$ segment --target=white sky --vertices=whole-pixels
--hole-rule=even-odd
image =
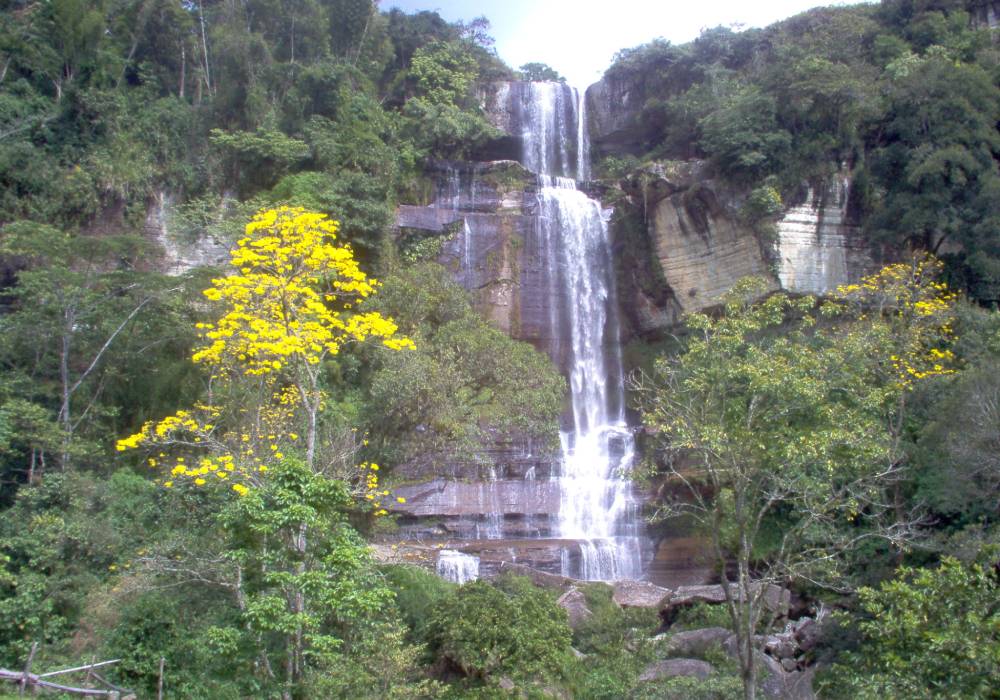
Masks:
[[[484,15],[490,20],[499,56],[514,68],[532,61],[547,63],[577,86],[585,86],[597,81],[609,65],[616,51],[645,43],[657,37],[663,37],[676,44],[695,39],[703,28],[738,25],[762,27],[815,6],[853,4],[857,2],[810,0],[704,0],[689,2],[642,0],[560,0],[380,0],[380,8],[386,10],[396,7],[409,13],[432,9],[449,21],[468,20]]]

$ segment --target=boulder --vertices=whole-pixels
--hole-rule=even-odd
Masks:
[[[774,663],[774,668],[768,668],[767,674],[761,673],[761,686],[762,692],[765,697],[777,700],[815,700],[816,696],[812,686],[817,667],[810,667],[803,671],[786,671],[780,664]]]
[[[695,659],[668,659],[648,665],[639,678],[640,682],[645,682],[680,676],[688,676],[703,679],[714,674],[715,670],[709,663]]]
[[[711,627],[676,633],[672,635],[662,635],[658,638],[666,638],[666,643],[664,650],[668,655],[691,656],[702,656],[712,648],[723,644],[733,634],[729,629],[718,627]]]
[[[754,655],[758,668],[758,676],[763,696],[777,700],[816,700],[812,685],[816,667],[809,667],[802,671],[794,670],[799,665],[792,659],[784,659],[780,661],[755,648]],[[732,658],[738,658],[736,636],[731,634],[723,644],[723,648]],[[787,670],[785,662],[791,662],[792,670]],[[755,642],[759,643],[763,641],[759,637]]]
[[[622,607],[651,608],[661,608],[666,601],[672,596],[672,592],[668,589],[660,587],[648,582],[629,580],[620,580],[613,584],[613,601]]]
[[[676,609],[698,603],[719,604],[726,602],[725,592],[721,584],[714,585],[684,586],[677,588],[673,593],[661,614],[666,619],[672,619]],[[767,608],[781,616],[787,615],[790,598],[790,594],[788,590],[769,583],[762,599]],[[755,595],[759,588],[759,584],[755,584],[752,590]]]
[[[557,600],[557,604],[564,609],[567,613],[569,625],[571,629],[576,629],[592,617],[593,613],[587,606],[586,599],[583,593],[574,587],[567,591]]]
[[[538,587],[565,591],[574,587],[578,584],[588,583],[575,579],[546,572],[520,564],[503,561],[498,568],[500,573],[511,573],[515,575],[527,577]]]
[[[793,628],[793,634],[797,644],[803,652],[808,652],[815,648],[821,632],[820,626],[814,618],[802,618],[797,622]]]
[[[767,636],[764,643],[764,648],[767,653],[778,659],[793,658],[798,653],[798,646],[794,637],[791,633],[782,633],[784,634],[771,635]]]

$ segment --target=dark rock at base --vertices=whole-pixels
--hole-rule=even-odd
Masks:
[[[660,608],[674,594],[670,590],[647,582],[630,580],[614,581],[613,588],[613,601],[622,607],[653,608]]]
[[[815,648],[821,633],[821,627],[815,619],[811,618],[803,618],[796,623],[793,634],[796,641],[800,649],[804,652],[808,652]]]
[[[786,672],[781,666],[777,664],[777,670],[771,670],[767,677],[763,679],[761,686],[764,696],[778,700],[815,700],[816,696],[812,686],[817,667],[811,667],[803,671]]]
[[[758,677],[763,696],[777,700],[815,700],[816,696],[812,685],[816,670],[815,666],[801,670],[786,670],[783,663],[756,648],[754,654],[758,669]],[[732,658],[738,658],[736,638],[734,634],[723,642],[723,648]]]
[[[702,679],[706,678],[715,673],[715,669],[708,663],[697,659],[669,659],[648,665],[639,678],[639,682],[645,682],[680,676],[696,677]]]
[[[798,650],[798,646],[792,633],[783,633],[785,634],[769,635],[765,641],[765,651],[775,658],[782,659],[791,658],[795,656]]]
[[[572,588],[567,591],[557,600],[557,605],[566,610],[570,628],[575,630],[593,616],[592,612],[587,606],[586,598],[583,593],[576,588]]]

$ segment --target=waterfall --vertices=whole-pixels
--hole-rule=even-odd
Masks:
[[[513,134],[521,136],[521,164],[537,175],[537,193],[526,192],[516,214],[498,223],[491,212],[499,206],[499,193],[487,179],[477,186],[481,166],[461,170],[449,164],[431,206],[412,216],[451,234],[446,246],[461,285],[479,295],[499,271],[491,267],[505,226],[524,243],[506,276],[516,277],[516,261],[522,277],[537,293],[529,300],[519,296],[517,303],[531,303],[531,335],[549,354],[568,379],[570,394],[560,436],[561,451],[522,472],[484,460],[474,476],[448,483],[438,497],[454,517],[449,537],[475,540],[478,558],[457,550],[470,547],[463,543],[441,551],[436,570],[444,577],[461,582],[482,575],[492,575],[501,559],[518,557],[528,565],[570,577],[591,580],[641,579],[650,544],[643,531],[640,507],[629,478],[634,459],[634,435],[626,420],[614,270],[608,226],[609,212],[577,187],[590,179],[590,148],[583,95],[563,83],[511,83],[500,92]],[[512,302],[496,290],[496,308]],[[531,457],[531,444],[521,457]]]
[[[440,551],[436,566],[436,571],[442,578],[460,584],[479,578],[479,558],[456,550],[445,549]]]
[[[561,433],[562,455],[559,483],[558,536],[579,542],[579,561],[563,552],[562,574],[596,581],[638,577],[642,575],[642,545],[640,512],[628,476],[634,458],[633,434],[625,422],[623,376],[611,252],[607,218],[599,203],[578,190],[571,173],[582,179],[589,177],[589,148],[582,95],[559,83],[526,83],[520,91],[524,165],[538,174],[538,240],[545,253],[549,288],[550,354],[566,371],[570,383],[572,426]],[[569,157],[571,145],[575,150],[575,161]]]

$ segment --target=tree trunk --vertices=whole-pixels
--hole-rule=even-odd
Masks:
[[[70,446],[72,438],[71,401],[71,388],[69,376],[69,357],[71,349],[71,337],[74,318],[72,312],[66,311],[64,315],[65,324],[60,342],[60,371],[61,393],[61,405],[59,415],[59,422],[62,428],[62,443],[60,459],[60,467],[64,470],[68,467]]]
[[[207,47],[207,40],[205,26],[205,20],[204,16],[203,3],[199,1],[199,13],[200,29],[203,53],[205,86],[210,95],[212,94],[212,89],[209,64],[209,57]]]

